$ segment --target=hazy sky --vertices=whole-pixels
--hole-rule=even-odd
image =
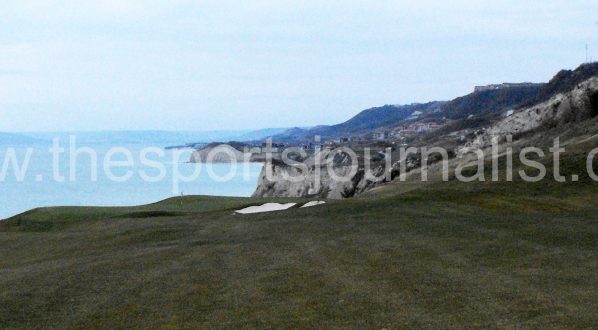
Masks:
[[[598,60],[598,7],[596,0],[524,1],[350,1],[275,1],[271,0],[231,1],[185,1],[119,0],[69,1],[3,0],[0,11],[0,131],[108,130],[117,129],[203,130],[301,126],[336,123],[347,119],[362,109],[378,105],[448,99],[469,93],[474,85],[508,81],[546,81],[560,68],[573,68],[585,60],[585,43],[589,44],[591,54]]]

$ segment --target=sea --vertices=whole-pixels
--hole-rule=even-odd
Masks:
[[[258,163],[236,164],[201,164],[189,163],[192,149],[166,149],[164,144],[155,143],[111,141],[104,139],[100,141],[72,141],[63,136],[62,140],[44,141],[33,140],[20,144],[4,144],[0,142],[0,219],[4,219],[35,208],[57,206],[133,206],[157,202],[174,196],[189,195],[233,196],[246,197],[251,195],[256,187],[259,175],[263,165]]]

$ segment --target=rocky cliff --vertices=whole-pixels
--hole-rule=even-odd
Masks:
[[[267,156],[260,148],[256,149],[252,149],[244,144],[236,142],[230,142],[226,143],[212,143],[199,150],[195,150],[192,154],[190,160],[191,163],[226,163],[237,162],[241,163],[246,162],[265,162]],[[279,157],[278,152],[272,152],[271,154],[274,158]]]
[[[326,149],[311,156],[303,161],[301,165],[291,165],[278,161],[266,163],[260,175],[257,188],[252,197],[312,197],[336,199],[346,198],[361,194],[375,186],[389,181],[395,173],[391,171],[387,173],[385,165],[378,159],[373,161],[374,165],[371,170],[365,170],[363,158],[353,162],[349,154],[339,153]]]
[[[399,163],[389,164],[379,160],[373,161],[372,170],[365,170],[363,158],[354,166],[348,157],[328,152],[315,156],[305,159],[305,167],[294,166],[275,161],[266,164],[259,178],[258,187],[253,196],[258,197],[313,197],[338,199],[356,196],[391,180],[399,174]],[[459,145],[453,150],[455,155],[462,155],[474,149],[490,147],[493,137],[504,137],[511,134],[516,140],[527,134],[543,133],[548,137],[558,136],[556,128],[574,130],[579,124],[598,116],[598,76],[579,83],[570,91],[555,95],[547,101],[515,111],[512,115],[496,121],[485,129],[480,129],[474,138],[465,143]],[[406,172],[419,168],[422,160],[415,158],[406,160]],[[340,181],[334,178],[334,174],[350,178]],[[321,158],[321,162],[315,161],[316,156]],[[291,180],[299,177],[303,179]]]
[[[510,135],[516,139],[520,136],[536,132],[545,131],[585,121],[598,116],[598,77],[594,77],[580,83],[572,90],[566,93],[561,93],[554,96],[549,100],[527,108],[519,110],[512,115],[497,122],[485,130],[472,141],[459,148],[457,153],[462,154],[476,148],[484,148],[491,144],[492,138],[496,137],[503,138]]]

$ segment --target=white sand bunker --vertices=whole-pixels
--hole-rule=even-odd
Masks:
[[[268,212],[286,210],[296,205],[296,203],[289,203],[285,204],[275,203],[267,203],[260,206],[253,206],[249,207],[239,210],[236,211],[236,213],[245,214]]]
[[[302,206],[301,207],[301,208],[305,208],[310,207],[321,205],[327,203],[324,201],[312,201],[307,203]]]
[[[296,203],[288,203],[284,204],[278,203],[267,203],[260,206],[253,206],[242,209],[235,211],[236,213],[243,214],[248,214],[268,212],[286,210],[296,205]],[[300,207],[305,208],[324,204],[327,202],[321,201],[311,201]]]

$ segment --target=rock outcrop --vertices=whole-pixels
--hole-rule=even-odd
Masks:
[[[252,197],[313,197],[333,199],[342,199],[361,194],[375,186],[392,180],[393,171],[387,173],[385,164],[377,161],[370,171],[363,166],[363,159],[356,161],[351,159],[348,154],[333,151],[326,149],[311,156],[303,161],[301,165],[290,165],[277,160],[265,164],[259,178],[258,186]]]
[[[492,139],[496,137],[503,138],[509,135],[515,137],[531,132],[543,130],[548,130],[570,124],[583,121],[598,116],[598,77],[594,77],[579,84],[570,92],[558,94],[547,101],[518,111],[514,113],[510,116],[501,120],[482,132],[472,141],[461,147],[457,150],[457,154],[464,154],[474,149],[487,147],[492,143]]]
[[[236,162],[240,163],[249,162],[266,162],[267,155],[263,152],[261,148],[258,148],[254,150],[250,148],[245,144],[229,142],[230,143],[213,143],[199,150],[195,150],[192,154],[190,160],[191,163],[227,163]],[[275,158],[280,156],[274,151],[271,156]]]
[[[354,167],[346,156],[344,157],[330,153],[319,155],[321,162],[315,162],[316,154],[304,161],[305,167],[294,166],[275,161],[266,164],[260,176],[258,186],[253,196],[258,197],[313,197],[338,199],[355,196],[391,180],[399,174],[399,162],[391,165],[375,161],[368,172],[364,167],[362,159]],[[555,95],[547,101],[517,111],[487,128],[478,130],[474,139],[457,147],[454,154],[463,155],[474,149],[483,149],[490,146],[494,137],[504,138],[509,135],[515,138],[525,134],[537,132],[549,132],[554,128],[581,122],[598,116],[598,76],[579,83],[572,91]],[[405,159],[407,173],[421,166],[421,159]],[[345,177],[339,181],[335,176]]]

